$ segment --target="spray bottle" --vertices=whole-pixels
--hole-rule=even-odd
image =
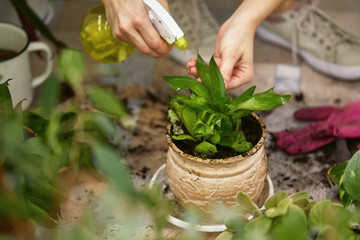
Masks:
[[[99,3],[87,11],[87,12],[82,19],[80,29],[80,40],[84,49],[90,57],[99,62],[106,63],[114,63],[121,62],[128,58],[134,51],[135,47],[125,42],[119,41],[113,37],[111,28],[106,18],[104,4]],[[183,50],[187,48],[188,44],[182,31],[175,21],[161,4],[160,4],[155,0],[143,0],[147,9],[149,18],[165,42],[170,45],[174,45],[180,49],[178,50]]]

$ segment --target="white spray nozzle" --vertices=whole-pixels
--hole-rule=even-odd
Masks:
[[[154,26],[157,30],[162,38],[170,45],[175,44],[180,50],[184,50],[188,45],[184,36],[184,33],[175,21],[167,11],[160,3],[155,0],[143,0],[147,8],[149,17]]]

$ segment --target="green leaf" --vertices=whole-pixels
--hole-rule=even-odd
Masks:
[[[331,169],[330,173],[330,177],[334,183],[338,186],[340,186],[340,179],[342,178],[348,163],[349,162],[344,162],[340,164]]]
[[[185,106],[177,101],[178,100],[172,99],[170,102],[170,109],[172,109],[177,116],[181,121],[183,124],[184,122],[182,116],[182,111],[184,107]]]
[[[13,115],[9,117],[5,120],[1,122],[0,127],[0,144],[2,149],[0,152],[2,155],[6,152],[11,154],[11,152],[16,151],[16,148],[23,142],[24,138],[24,133],[22,124],[22,120],[21,116],[14,111]]]
[[[65,44],[54,37],[50,30],[43,22],[38,16],[29,6],[26,2],[27,1],[19,0],[11,0],[11,2],[15,8],[26,20],[28,22],[39,31],[42,35],[53,43],[59,48],[65,48],[66,46]]]
[[[224,223],[227,228],[227,229],[237,231],[242,231],[247,223],[249,222],[248,218],[241,214],[235,214],[226,218]]]
[[[229,106],[233,116],[233,118],[238,119],[240,119],[245,116],[249,115],[252,111],[250,110],[243,110],[245,109],[240,110],[236,110],[236,112],[232,112],[235,111],[235,108],[231,107],[233,105],[227,105]]]
[[[358,150],[352,157],[349,161],[344,172],[344,175],[342,184],[343,184],[346,191],[352,199],[357,202],[360,202],[360,193],[359,189],[360,175],[360,150]]]
[[[182,108],[181,117],[182,121],[185,127],[193,137],[195,137],[194,130],[195,132],[195,128],[194,124],[197,122],[197,115],[195,110],[187,106],[185,106]]]
[[[249,99],[253,94],[255,90],[256,86],[254,86],[249,88],[239,96],[232,100],[231,103],[231,104],[235,106]]]
[[[93,147],[94,159],[98,167],[105,175],[111,182],[120,193],[124,193],[132,195],[134,192],[130,175],[127,168],[124,164],[120,162],[120,158],[115,153],[115,151],[108,146],[99,144],[98,144]]]
[[[209,138],[206,140],[215,145],[219,143],[221,139],[221,135],[218,133],[216,133]]]
[[[214,125],[208,125],[204,123],[201,119],[197,119],[199,120],[194,124],[195,128],[194,126],[193,136],[198,139],[207,139],[214,134],[215,134],[214,127]]]
[[[272,207],[266,210],[265,213],[267,217],[272,218],[273,218],[287,214],[289,206],[292,204],[293,200],[294,199],[288,198],[284,198],[286,199],[281,200],[276,207]]]
[[[49,150],[46,145],[43,141],[43,138],[39,137],[32,137],[23,142],[22,146],[21,144],[21,149],[28,154],[35,154],[41,156],[46,156],[50,153]]]
[[[5,119],[9,118],[13,113],[13,105],[11,96],[8,85],[10,80],[8,80],[5,82],[0,84],[0,123]]]
[[[226,132],[224,131],[221,136],[221,139],[219,143],[217,144],[224,146],[231,147],[234,141],[235,138],[236,140],[237,133],[234,131],[230,131]],[[222,127],[224,125],[223,123]]]
[[[296,193],[289,197],[293,199],[293,203],[299,206],[300,207],[304,207],[304,208],[308,205],[309,201],[309,199],[313,199],[311,195],[306,192],[300,192]]]
[[[43,115],[46,116],[50,116],[51,113],[56,110],[56,106],[59,100],[60,92],[60,84],[57,78],[53,75],[51,75],[44,83],[41,89],[41,110]]]
[[[59,133],[61,129],[60,124],[60,116],[58,115],[51,115],[50,119],[49,117],[48,125],[46,129],[46,137],[48,145],[49,145],[54,152],[55,154],[59,154],[60,155],[63,151],[64,150],[59,138],[58,137],[58,133]]]
[[[264,215],[261,216],[253,219],[250,222],[246,224],[244,229],[248,234],[253,233],[259,234],[260,236],[264,236],[270,231],[272,224],[273,220],[272,219],[267,217]]]
[[[198,54],[197,58],[196,67],[198,74],[201,80],[206,87],[209,91],[212,91],[210,75],[209,67],[204,61],[202,57]],[[209,92],[211,96],[213,96],[211,92]],[[213,100],[211,97],[211,101]]]
[[[236,110],[240,110],[242,109],[255,111],[258,110],[271,110],[275,108],[279,107],[286,103],[291,97],[291,95],[283,95],[275,94],[273,93],[273,89],[272,88],[264,92],[256,94],[247,100],[238,104],[235,106]]]
[[[206,110],[210,109],[209,103],[207,99],[203,97],[192,97],[194,98],[180,99],[176,98],[176,100],[182,104],[184,104],[192,108],[200,110]]]
[[[210,82],[207,84],[205,81],[204,83],[207,87],[211,93],[213,98],[213,101],[220,101],[216,103],[218,104],[226,97],[226,93],[224,80],[220,71],[214,59],[214,57],[212,57],[209,64]]]
[[[111,91],[101,87],[97,86],[92,86],[92,87],[88,89],[87,93],[90,100],[95,106],[97,108],[101,111],[116,117],[118,119],[120,119],[126,116],[127,114],[126,108],[121,100],[117,98],[117,96],[112,92]]]
[[[177,91],[182,91],[180,90],[188,89],[190,90],[198,96],[205,98],[210,104],[211,102],[211,97],[209,92],[207,88],[201,83],[194,79],[189,77],[179,76],[164,76],[165,81],[168,83],[171,88]]]
[[[216,99],[213,101],[214,105],[213,109],[221,113],[226,114],[228,113],[230,100],[229,97],[227,97],[220,99]]]
[[[309,214],[309,226],[311,230],[315,231],[319,231],[319,239],[329,239],[325,237],[331,236],[331,239],[342,240],[352,239],[354,232],[350,230],[349,226],[354,218],[354,214],[347,209],[343,208],[341,204],[336,203],[329,200],[324,200],[326,201],[317,202],[312,208]],[[328,234],[329,228],[332,229],[331,235]]]
[[[339,195],[341,202],[346,208],[353,204],[354,200],[349,194],[346,190],[343,183],[343,179],[344,175],[343,174],[340,180],[340,183],[338,187],[339,191]]]
[[[195,145],[194,151],[198,154],[203,158],[208,158],[212,156],[216,153],[217,153],[217,150],[216,146],[206,141],[204,141],[202,142],[196,146]]]
[[[34,218],[40,225],[44,223],[45,221],[49,219],[50,216],[49,215],[45,210],[34,204],[30,201],[28,201],[26,202],[28,210],[30,213],[32,218]]]
[[[169,108],[168,111],[168,121],[172,124],[172,128],[171,132],[173,136],[175,136],[184,135],[184,131],[181,126],[181,122],[180,119],[173,109]]]
[[[290,240],[288,239],[297,240],[308,240],[307,233],[307,218],[305,212],[299,207],[295,205],[289,205],[288,210],[286,214],[282,216],[281,224],[277,224],[273,229],[272,232],[273,239],[280,240]]]
[[[172,138],[176,140],[188,140],[195,141],[196,143],[196,139],[189,135],[172,135]]]
[[[224,117],[224,119],[222,121],[221,126],[221,130],[222,132],[227,133],[232,132],[234,125],[230,118],[228,117]],[[233,133],[236,135],[237,135],[237,133]],[[223,134],[225,135],[227,134]]]
[[[114,135],[116,132],[116,128],[113,121],[111,121],[111,119],[103,114],[96,113],[92,113],[94,114],[91,114],[92,118],[92,120],[106,136],[114,136]]]
[[[350,239],[352,240],[354,239],[352,235],[351,239],[350,236],[339,236],[338,230],[333,226],[327,225],[329,226],[325,226],[318,232],[316,240],[346,240]]]
[[[278,206],[278,204],[281,200],[285,199],[285,198],[287,194],[284,192],[278,192],[278,193],[274,195],[267,200],[265,204],[265,208],[267,209]]]
[[[85,72],[85,67],[83,58],[81,52],[76,50],[66,48],[61,51],[60,54],[58,58],[57,69],[61,75],[62,76],[63,76],[66,81],[73,89],[76,92],[81,86]]]
[[[169,108],[168,111],[168,119],[170,122],[171,123],[174,125],[178,124],[179,121],[180,123],[180,120],[178,116],[173,109]]]
[[[309,227],[318,230],[326,226],[326,225],[330,225],[347,228],[348,224],[351,219],[352,215],[349,211],[343,208],[341,204],[336,203],[329,200],[325,200],[316,203],[311,209],[309,216]]]
[[[54,183],[43,178],[43,176],[39,175],[25,174],[25,192],[26,198],[30,200],[34,204],[48,213],[53,212],[57,212],[59,208],[59,203],[65,200],[65,197],[61,195],[59,191],[56,187]]]
[[[225,231],[221,233],[214,239],[217,240],[232,240],[233,236],[233,233],[230,231]]]
[[[33,131],[39,136],[40,136],[44,137],[45,135],[46,128],[48,124],[48,120],[43,117],[40,115],[32,111],[24,111],[23,114],[23,124],[27,127]]]
[[[237,201],[239,204],[238,208],[236,209],[239,209],[241,213],[246,214],[254,215],[255,210],[254,205],[254,204],[250,198],[246,193],[242,192],[238,192],[237,197]]]
[[[250,142],[244,141],[236,141],[231,144],[231,148],[232,148],[236,151],[240,153],[246,152],[250,150],[252,148],[252,144]]]

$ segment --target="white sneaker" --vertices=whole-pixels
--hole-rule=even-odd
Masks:
[[[171,15],[175,20],[183,31],[189,44],[188,48],[182,52],[174,46],[168,56],[181,64],[186,64],[189,59],[197,56],[198,52],[202,56],[205,61],[210,61],[211,56],[214,54],[217,33],[219,29],[219,25],[213,16],[203,0],[168,0]]]
[[[294,58],[298,54],[311,66],[317,70],[328,75],[345,80],[360,80],[360,40],[343,29],[335,23],[323,12],[317,8],[315,3],[303,3],[299,5],[295,5],[293,10],[287,11],[279,15],[271,15],[268,19],[263,22],[257,30],[257,36],[266,41],[272,43],[285,47],[292,50]]]

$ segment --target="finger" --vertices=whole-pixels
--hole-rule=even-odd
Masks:
[[[142,18],[138,18],[134,21],[134,25],[135,27],[139,32],[145,41],[149,48],[160,56],[163,56],[167,54],[171,49],[171,47],[162,39],[160,35],[156,29],[153,25],[149,17],[148,17],[144,19]],[[158,2],[169,12],[168,5],[166,0],[161,0],[163,1]],[[148,16],[146,8],[144,6],[143,10],[146,11],[146,16]]]
[[[156,29],[153,26],[150,30],[150,28],[145,28],[144,26],[140,26],[138,31],[144,40],[149,49],[154,53],[158,55],[158,57],[161,57],[165,55],[170,51],[172,47],[167,44],[160,36]]]
[[[124,41],[135,46],[135,47],[143,53],[152,57],[159,57],[159,54],[158,54],[150,48],[134,25],[133,20],[126,19],[122,19],[121,22],[121,26],[119,23],[118,27],[114,27],[113,30],[113,34],[115,38],[121,41]],[[137,19],[138,17],[133,15],[133,19]],[[151,24],[150,19],[148,23],[149,24]],[[151,27],[153,27],[152,24]]]
[[[197,58],[194,57],[190,59],[189,60],[186,64],[187,69],[188,68],[192,68],[196,67],[196,64]]]
[[[147,43],[139,32],[134,29],[134,30],[129,33],[128,36],[126,36],[135,47],[144,54],[155,58],[161,57],[161,55],[152,49]]]
[[[188,71],[189,74],[197,78],[199,78],[199,76],[196,68],[190,68]]]
[[[133,14],[129,17],[118,20],[122,23],[116,28],[115,27],[114,35],[117,39],[124,40],[132,44],[136,47],[143,53],[150,56],[155,57],[159,57],[163,56],[171,50],[171,49],[162,39],[150,20],[148,16],[147,11],[144,5],[143,5],[140,11],[135,14]]]
[[[229,90],[234,89],[240,86],[241,84],[242,86],[242,82],[238,79],[234,80],[231,80],[228,82],[225,81],[225,86],[226,90]]]
[[[227,91],[228,90],[233,89],[238,87],[241,85],[245,84],[254,80],[254,75],[253,70],[251,67],[245,68],[247,67],[235,67],[232,72],[232,74],[229,82],[225,82]]]
[[[233,70],[238,59],[235,59],[230,56],[223,55],[222,58],[222,60],[219,67],[222,74],[223,78],[225,82],[225,83],[229,83],[232,75]]]
[[[201,77],[197,77],[196,80],[201,83],[202,83],[201,79],[199,78]]]
[[[144,53],[147,54],[154,54],[158,56],[159,57],[166,55],[171,49],[171,47],[166,44],[148,18],[143,20],[138,20],[134,22],[135,26],[135,27],[141,36],[147,46],[147,50],[145,47],[144,49]]]

